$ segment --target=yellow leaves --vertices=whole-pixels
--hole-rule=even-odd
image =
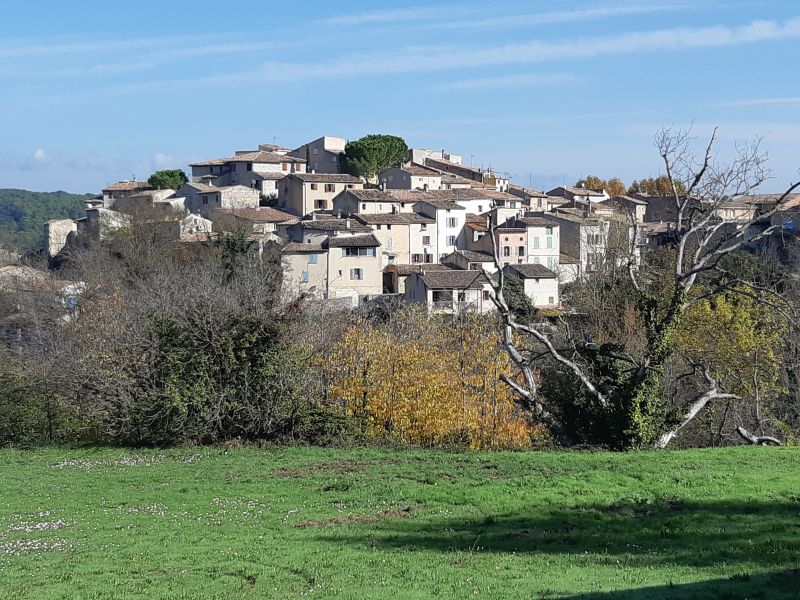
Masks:
[[[511,368],[506,354],[498,347],[496,334],[487,319],[476,316],[465,316],[456,322],[442,323],[411,311],[400,315],[391,326],[376,326],[364,321],[349,329],[325,361],[330,383],[329,396],[343,404],[351,415],[362,420],[372,435],[391,436],[412,444],[430,446],[456,443],[481,448],[526,446],[530,444],[529,424],[519,415],[511,391],[499,379],[500,374],[511,374]],[[420,319],[426,319],[427,327],[421,327]]]
[[[776,390],[778,371],[782,362],[782,338],[785,327],[770,307],[750,297],[730,292],[696,303],[688,310],[676,335],[677,345],[688,360],[708,365],[717,377],[729,380],[739,393],[752,393],[752,380],[757,377],[762,393]]]

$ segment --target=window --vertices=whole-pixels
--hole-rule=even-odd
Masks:
[[[420,231],[427,231],[427,224],[423,224],[425,223],[421,224],[420,225]],[[404,204],[401,204],[402,207],[404,207]]]
[[[208,198],[207,196],[203,196],[202,199],[202,203],[204,204],[208,204]]]
[[[546,236],[547,234],[549,236],[553,234],[553,227],[551,226],[546,226],[545,231],[546,229]]]
[[[313,152],[314,155],[318,155],[319,153],[319,149],[314,147]]]
[[[412,263],[421,263],[424,261],[423,256],[422,254],[412,254]]]
[[[430,244],[430,236],[423,236],[422,238],[422,242],[423,246],[429,246]]]
[[[330,193],[335,192],[335,184],[329,183],[330,184],[325,184],[325,191],[326,193]]]
[[[310,185],[310,189],[313,190],[318,190],[318,184],[316,183],[311,183]]]
[[[518,256],[525,256],[525,246],[523,245],[519,246],[518,247]]]
[[[424,257],[424,262],[427,263],[433,263],[433,255],[429,254],[425,254]]]
[[[547,260],[547,268],[551,270],[553,270],[555,265],[553,257],[548,257]]]
[[[281,166],[283,171],[287,171],[289,170],[289,166],[288,163],[281,163]]]
[[[538,237],[534,237],[533,240],[533,248],[535,249],[539,249],[540,246],[540,242]]]
[[[392,180],[393,182],[393,175],[388,175],[387,180],[391,182]]]
[[[387,230],[391,230],[391,224],[387,224]]]
[[[309,279],[309,275],[308,271],[304,271],[301,273],[301,277],[300,282],[303,283],[308,283]]]
[[[451,246],[456,244],[456,236],[454,236],[450,235],[452,236],[447,236],[446,240],[446,244]]]
[[[353,280],[363,280],[363,269],[359,268],[352,268],[354,269],[350,269],[350,279]]]
[[[481,270],[481,264],[479,263],[469,263],[469,270]]]
[[[361,206],[362,210],[366,211],[367,205],[364,203],[362,203]]]
[[[488,290],[483,290],[483,300],[487,301],[490,299]]]
[[[483,209],[482,205],[478,205],[478,214],[483,213]]]
[[[316,254],[310,254],[308,264],[318,264],[318,255]]]
[[[448,217],[446,220],[446,226],[449,228],[455,228],[457,225],[457,219],[453,217]]]
[[[553,295],[552,297],[551,295],[549,298],[548,296],[548,304],[553,305],[555,304]]]
[[[382,226],[381,224],[377,224],[376,227],[377,230],[381,230]]]
[[[546,248],[551,249],[553,248],[553,238],[551,237],[547,237],[546,240]]]
[[[505,256],[506,257],[511,255],[511,248],[508,246],[504,246],[503,249],[503,256]]]
[[[375,256],[375,248],[353,247],[346,247],[342,249],[342,256],[352,257],[359,256]]]
[[[323,210],[327,208],[327,201],[323,199],[319,199],[315,200],[315,208],[321,210]]]
[[[540,264],[540,257],[537,256],[533,258],[533,263],[536,264]]]
[[[338,277],[342,277],[343,272],[341,271],[343,270],[338,270]]]
[[[460,303],[466,302],[466,292],[464,291],[459,291],[457,297],[459,302],[462,302]]]
[[[248,162],[246,166],[246,171],[250,172],[251,171],[253,170],[253,164],[252,162]]]
[[[535,284],[539,284],[540,283],[540,279],[538,278],[534,278],[534,282]]]

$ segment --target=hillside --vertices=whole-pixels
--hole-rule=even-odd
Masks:
[[[0,246],[15,249],[23,253],[37,251],[42,248],[44,243],[43,226],[46,221],[61,218],[79,218],[84,216],[84,200],[93,196],[90,194],[74,194],[62,191],[50,192],[35,192],[17,189],[0,189]]]
[[[461,453],[307,448],[277,449],[234,448],[227,455],[213,447],[145,451],[53,448],[32,451],[0,450],[0,573],[4,597],[20,600],[68,598],[184,599],[313,598],[468,598],[625,600],[766,598],[776,600],[799,597],[798,449],[744,448],[619,454],[604,452]]]

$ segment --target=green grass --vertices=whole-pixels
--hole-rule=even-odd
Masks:
[[[800,598],[800,450],[747,448],[659,453],[462,453],[311,449],[235,450],[224,456],[219,449],[201,448],[165,452],[59,448],[33,451],[0,451],[0,598],[48,600],[55,598],[227,599],[234,598],[577,598],[619,600],[670,598]]]

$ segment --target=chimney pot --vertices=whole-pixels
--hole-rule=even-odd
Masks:
[[[350,218],[347,218],[345,224],[347,229],[350,229],[351,227],[351,222]]]

